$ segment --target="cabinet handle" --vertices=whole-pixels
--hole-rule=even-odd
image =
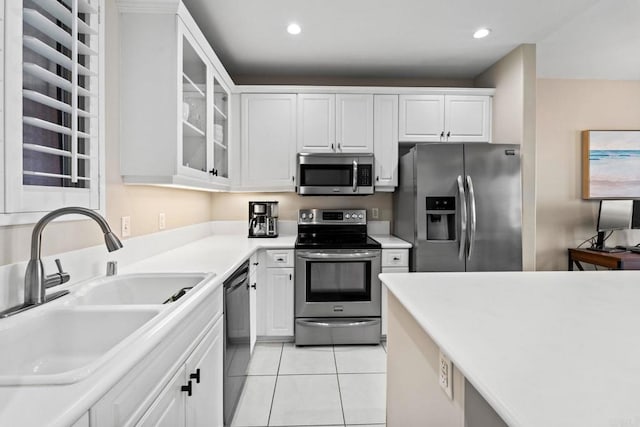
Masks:
[[[259,262],[254,262],[253,265],[255,266],[259,265]]]
[[[334,150],[334,145],[332,142],[331,147],[331,149]]]
[[[295,182],[295,176],[292,176],[292,182]]]
[[[280,262],[284,262],[284,258],[276,258],[276,261]]]
[[[291,282],[292,278],[292,274],[289,274],[289,279]]]
[[[216,176],[218,175],[218,171],[214,168],[215,169],[211,169],[209,172],[211,175]]]
[[[376,176],[376,180],[378,183],[379,179],[379,176]]]
[[[447,136],[448,139],[450,137],[450,133],[452,132],[448,131],[446,136]]]
[[[187,392],[187,394],[190,398],[192,395],[192,382],[193,381],[189,380],[187,385],[185,386],[181,386],[181,391],[183,392]]]
[[[400,258],[399,257],[395,257],[394,255],[393,260],[394,261],[400,261]]]
[[[198,384],[200,383],[200,368],[197,368],[196,371],[196,373],[191,373],[189,377],[192,379],[195,379]]]
[[[251,288],[256,289],[257,289],[257,285],[255,282],[252,286],[251,284]]]
[[[441,138],[445,137],[444,136],[444,131],[442,131],[440,137]]]
[[[338,150],[341,150],[341,144],[339,143],[337,144]]]

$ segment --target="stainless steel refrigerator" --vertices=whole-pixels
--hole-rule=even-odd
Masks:
[[[413,244],[410,266],[412,271],[522,271],[520,146],[503,144],[461,144],[443,143],[417,145],[401,157],[399,164],[399,185],[394,195],[394,234]]]

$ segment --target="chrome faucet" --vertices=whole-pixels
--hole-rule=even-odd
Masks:
[[[104,218],[92,210],[81,207],[66,207],[52,211],[39,220],[34,227],[32,234],[30,259],[27,265],[25,277],[25,295],[23,304],[0,313],[0,317],[6,317],[52,300],[68,293],[66,290],[54,293],[46,297],[46,289],[67,282],[71,276],[63,271],[60,260],[56,259],[58,272],[50,275],[45,275],[44,267],[41,258],[41,243],[43,230],[52,220],[66,214],[78,214],[86,216],[97,222],[104,234],[105,244],[109,252],[122,248],[122,243],[112,231]]]

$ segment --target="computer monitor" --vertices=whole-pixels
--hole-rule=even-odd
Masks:
[[[634,205],[633,200],[601,200],[600,202],[597,226],[597,232],[598,232],[596,244],[593,249],[606,252],[610,252],[614,250],[613,248],[605,248],[604,243],[605,233],[611,231],[624,229],[628,229],[631,227]]]
[[[636,229],[640,229],[640,200],[634,200],[633,203],[633,208],[632,221],[631,228]]]

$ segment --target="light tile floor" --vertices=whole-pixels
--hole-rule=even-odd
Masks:
[[[374,346],[333,346],[297,347],[290,343],[257,343],[249,368],[249,376],[232,423],[233,427],[299,426],[334,427],[339,426],[384,427],[386,416],[386,347],[382,345]]]

